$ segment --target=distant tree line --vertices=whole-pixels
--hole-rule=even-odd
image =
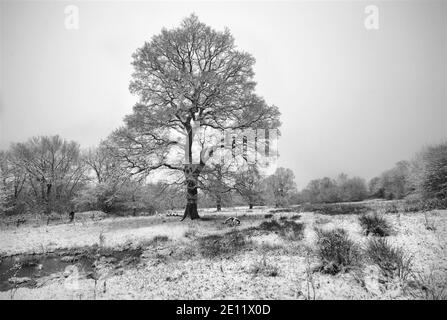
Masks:
[[[0,212],[12,214],[19,213],[48,214],[52,212],[65,213],[72,211],[100,210],[107,213],[136,214],[142,212],[150,213],[183,208],[185,199],[183,180],[159,181],[131,174],[128,167],[129,163],[116,155],[113,144],[109,139],[102,141],[98,147],[82,151],[78,143],[66,140],[58,136],[39,136],[22,143],[13,143],[8,150],[0,152]],[[350,177],[345,174],[340,174],[334,179],[327,177],[310,181],[305,189],[297,192],[293,170],[279,167],[272,175],[264,175],[257,165],[230,168],[221,164],[210,165],[204,169],[198,185],[201,195],[199,207],[215,207],[218,212],[224,207],[239,205],[254,206],[265,205],[279,207],[303,203],[325,203],[359,201],[372,198],[395,199],[413,198],[420,199],[447,199],[447,143],[424,148],[410,161],[400,161],[392,168],[367,182],[359,177]]]
[[[443,199],[447,198],[447,142],[436,145],[427,147],[417,153],[411,161],[400,161],[392,168],[385,171],[378,176],[371,179],[367,185],[364,179],[356,177],[349,178],[346,174],[340,174],[335,180],[327,177],[310,181],[307,187],[293,197],[293,203],[300,203],[310,202],[315,203],[328,203],[348,201],[359,201],[372,198],[380,198],[388,200],[410,198],[423,200],[426,199]]]
[[[372,179],[369,184],[369,191],[372,196],[388,199],[400,199],[408,197],[419,199],[443,199],[447,198],[447,142],[436,145],[427,147],[418,152],[411,161],[400,161],[392,168],[386,171],[379,176]]]
[[[349,178],[347,175],[342,173],[335,180],[327,177],[310,181],[306,188],[298,195],[298,199],[300,202],[323,203],[327,203],[351,201],[360,201],[366,199],[368,196],[368,192],[365,180],[358,177]]]

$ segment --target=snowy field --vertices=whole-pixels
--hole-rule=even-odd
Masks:
[[[97,255],[94,277],[82,273],[71,275],[69,262],[62,271],[36,279],[31,286],[20,286],[0,292],[0,299],[415,299],[414,295],[407,287],[407,283],[382,276],[378,267],[368,261],[364,261],[359,268],[333,275],[315,271],[321,262],[317,253],[316,227],[326,230],[341,228],[346,230],[350,239],[363,248],[370,237],[362,233],[357,214],[327,215],[311,212],[271,212],[271,208],[255,208],[251,210],[244,208],[225,208],[219,213],[209,209],[200,211],[201,220],[180,222],[181,217],[162,214],[150,216],[91,219],[79,219],[73,223],[35,226],[29,225],[1,229],[0,237],[1,259],[13,258],[25,254],[44,255],[76,248],[97,248],[119,250],[141,248],[141,254],[135,263],[114,263],[105,256]],[[401,247],[412,259],[411,271],[415,276],[426,276],[435,272],[445,279],[447,272],[447,210],[438,210],[425,213],[405,213],[385,214],[394,232],[386,238],[391,245]],[[289,238],[274,230],[264,230],[260,228],[262,222],[279,222],[290,221],[304,226],[302,237]],[[240,219],[240,225],[234,226],[222,223],[230,216]],[[216,249],[215,243],[228,245],[232,250]],[[427,219],[436,227],[427,229]]]

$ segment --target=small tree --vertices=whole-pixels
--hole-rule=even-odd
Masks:
[[[384,198],[384,191],[382,186],[380,177],[375,177],[371,179],[368,184],[368,192],[370,197]]]
[[[12,146],[12,152],[11,161],[15,166],[20,168],[26,172],[30,195],[32,195],[33,199],[32,203],[43,206],[46,213],[50,213],[53,210],[62,210],[69,209],[71,200],[81,187],[85,181],[85,167],[80,158],[80,154],[79,145],[73,141],[67,141],[56,135],[57,136],[44,136],[34,137],[23,143],[17,143]]]
[[[402,199],[412,192],[414,188],[410,170],[412,165],[407,161],[399,161],[394,167],[384,172],[378,177],[371,179],[368,184],[368,191],[369,196],[390,199]],[[359,187],[361,183],[359,179],[357,183]]]
[[[325,178],[312,180],[308,183],[307,188],[303,190],[302,195],[304,201],[315,203],[325,203],[336,202],[340,200],[340,195],[342,192],[340,191],[336,182],[328,177],[323,177]],[[346,180],[342,175],[341,177],[347,181],[348,181],[346,176]]]
[[[83,153],[82,160],[87,169],[87,174],[89,178],[89,185],[78,193],[74,200],[77,210],[100,210],[109,213],[121,209],[118,204],[123,201],[122,196],[127,192],[129,206],[131,206],[132,201],[136,203],[135,194],[137,187],[133,188],[133,181],[128,173],[118,160],[113,155],[109,148],[107,141],[103,141],[97,148],[93,148]],[[138,206],[134,203],[135,211],[136,212]]]
[[[260,173],[257,165],[251,165],[245,170],[243,170],[239,173],[236,176],[235,188],[237,191],[249,205],[249,209],[252,209],[255,204],[261,203],[262,195],[262,177]]]
[[[220,212],[222,207],[222,203],[224,199],[228,200],[229,195],[233,188],[232,186],[231,177],[232,179],[230,168],[223,163],[215,163],[207,166],[203,171],[201,176],[199,180],[199,185],[204,192],[212,198],[215,202],[217,211]]]
[[[423,155],[424,165],[421,182],[421,188],[425,198],[434,198],[443,199],[447,198],[447,142],[439,145],[427,148]]]
[[[0,214],[5,212],[7,210],[8,198],[7,191],[5,185],[5,181],[2,172],[1,167],[0,169]]]
[[[347,178],[343,183],[338,185],[339,191],[339,196],[342,201],[360,201],[364,200],[367,196],[368,192],[365,180],[359,177]]]
[[[83,153],[82,158],[83,161],[86,165],[89,170],[93,175],[93,180],[97,183],[109,183],[121,181],[126,180],[128,173],[124,169],[120,162],[115,158],[109,148],[109,145],[107,141],[102,141],[97,148],[92,148]]]
[[[24,207],[27,202],[29,202],[29,195],[25,191],[29,190],[29,186],[27,184],[27,180],[29,180],[29,176],[24,168],[19,166],[15,160],[12,153],[9,151],[0,151],[0,170],[2,173],[2,187],[8,201],[8,211],[19,212],[17,211]]]
[[[318,198],[318,202],[322,202],[329,203],[336,202],[340,201],[340,192],[337,183],[332,179],[328,177],[323,177],[325,178],[320,179],[319,183],[320,193]]]
[[[276,169],[275,173],[270,176],[266,178],[265,183],[266,193],[272,198],[274,203],[276,207],[287,206],[290,195],[296,190],[296,185],[294,181],[294,175],[291,169],[280,167]]]

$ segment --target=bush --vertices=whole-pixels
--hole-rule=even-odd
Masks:
[[[369,260],[380,268],[383,274],[388,277],[397,277],[402,281],[406,280],[411,273],[412,261],[412,256],[407,255],[401,247],[393,247],[383,238],[371,238],[367,245],[366,254]]]
[[[281,230],[281,226],[278,222],[277,220],[271,220],[269,221],[265,221],[260,224],[257,228],[259,230],[273,232],[278,232]]]
[[[367,215],[366,214],[359,216],[359,222],[364,231],[366,235],[372,234],[373,235],[382,237],[390,235],[392,229],[389,223],[384,216],[380,216],[376,213]]]
[[[244,234],[237,230],[232,231],[222,235],[218,234],[206,236],[198,239],[199,243],[199,249],[201,254],[205,257],[212,258],[220,256],[230,256],[235,254],[239,251],[247,247],[249,243],[246,239]]]
[[[340,272],[345,272],[360,264],[361,256],[360,249],[348,236],[344,229],[337,228],[333,230],[325,231],[321,229],[316,229],[317,237],[317,252],[322,264],[320,268],[320,271],[331,274],[336,274]]]
[[[305,227],[303,223],[298,223],[293,221],[285,220],[281,220],[280,223],[276,220],[272,220],[270,221],[264,221],[255,229],[258,230],[277,233],[281,237],[292,240],[300,240],[304,238],[304,231]]]

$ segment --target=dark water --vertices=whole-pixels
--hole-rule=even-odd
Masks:
[[[20,255],[0,258],[0,291],[6,291],[18,287],[35,287],[37,279],[56,273],[63,272],[68,265],[76,265],[81,274],[85,276],[91,276],[95,271],[95,262],[102,258],[109,258],[109,263],[116,265],[123,265],[138,261],[142,251],[141,249],[133,249],[117,251],[110,250],[88,249],[77,249],[68,251],[61,251],[53,253],[44,254]],[[21,284],[14,284],[9,281],[10,277],[15,277],[19,278],[26,277],[32,280]],[[63,261],[65,257],[70,257],[69,261]]]

